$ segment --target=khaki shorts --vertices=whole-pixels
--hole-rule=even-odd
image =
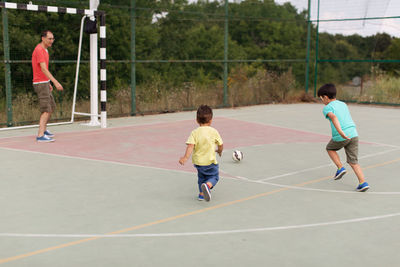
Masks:
[[[358,164],[358,144],[359,140],[358,137],[354,137],[349,140],[339,141],[333,141],[332,138],[328,144],[327,143],[326,150],[331,150],[336,151],[341,149],[342,148],[346,149],[345,150],[346,155],[347,159],[347,163],[352,164]]]
[[[40,111],[41,113],[46,112],[52,113],[55,109],[56,105],[52,94],[50,91],[50,84],[49,82],[47,83],[33,84],[34,89],[38,96],[39,101]]]

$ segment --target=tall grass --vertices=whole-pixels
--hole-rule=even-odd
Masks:
[[[228,81],[228,106],[234,107],[259,104],[272,103],[286,103],[304,101],[308,101],[312,98],[305,96],[303,89],[296,86],[295,78],[292,74],[291,70],[280,75],[272,72],[264,71],[254,71],[246,67],[239,67],[231,71]],[[223,106],[223,82],[220,81],[212,83],[202,84],[187,82],[180,87],[171,87],[159,81],[154,81],[151,83],[137,87],[136,97],[137,109],[137,113],[162,112],[178,111],[197,108],[200,104],[207,104],[213,107],[219,107]],[[130,88],[119,89],[110,104],[110,109],[111,113],[126,114],[130,112]]]
[[[296,82],[291,70],[291,69],[279,75],[279,74],[265,70],[253,70],[249,67],[240,67],[233,70],[229,78],[229,106],[239,106],[260,104],[273,103],[285,103],[298,102],[304,100],[304,96],[303,89],[296,86]]]
[[[244,66],[239,66],[231,71],[228,81],[228,106],[234,107],[270,103],[287,103],[313,100],[310,96],[304,94],[304,89],[296,86],[296,82],[291,70],[280,74],[264,70],[259,70]],[[180,86],[173,86],[166,84],[160,80],[156,79],[149,83],[140,85],[136,89],[136,113],[140,114],[166,112],[196,109],[200,104],[207,104],[213,107],[223,107],[223,81],[201,83],[189,82],[185,83]],[[17,124],[32,123],[37,123],[40,115],[37,98],[34,93],[15,96],[13,100],[13,119]],[[113,94],[107,102],[107,112],[109,116],[125,116],[131,114],[131,89],[126,85],[117,89],[113,88]],[[72,100],[62,99],[62,93],[54,92],[57,106],[52,118],[54,120],[61,119],[68,120],[71,116]],[[75,111],[90,113],[90,100],[79,100]],[[7,122],[6,113],[0,112],[0,123]]]
[[[363,82],[362,87],[360,86],[355,87],[348,84],[339,86],[338,91],[338,98],[345,100],[349,100],[359,102],[379,103],[392,104],[400,104],[400,78],[387,75],[380,73],[379,75],[368,77],[363,77]]]
[[[387,76],[379,76],[375,81],[374,86],[369,87],[367,91],[366,89],[365,95],[369,95],[373,97],[369,98],[374,102],[393,103],[400,103],[400,78],[398,78]]]
[[[32,93],[28,93],[26,94],[19,94],[13,97],[12,106],[13,122],[15,126],[27,124],[37,124],[41,113],[40,113],[38,100],[36,94]],[[66,121],[70,120],[71,116],[72,108],[72,100],[64,100],[60,101],[60,97],[56,98],[56,109],[51,117],[52,121],[57,121],[61,120]],[[78,101],[76,105],[76,110],[89,113],[90,111],[90,101]],[[0,112],[0,123],[3,127],[7,120],[7,113]],[[1,109],[6,111],[6,106],[4,98],[0,102],[0,107],[5,107]]]

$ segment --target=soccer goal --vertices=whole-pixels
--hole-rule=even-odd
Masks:
[[[34,48],[40,41],[40,33],[44,30],[52,30],[56,40],[49,50],[50,57],[49,70],[63,86],[64,90],[60,92],[53,92],[57,107],[52,116],[53,122],[48,125],[66,124],[73,123],[76,116],[89,116],[92,122],[94,118],[100,118],[100,127],[107,128],[106,93],[106,37],[105,12],[94,9],[82,9],[66,7],[48,6],[7,2],[0,2],[0,7],[2,11],[3,37],[3,67],[5,75],[0,75],[0,108],[5,111],[0,113],[1,130],[28,127],[38,127],[31,122],[37,123],[40,115],[36,96],[32,86],[32,78],[31,55]],[[97,86],[99,82],[98,75],[98,63],[100,63],[100,115],[98,109],[98,98]],[[85,22],[90,24],[89,30],[85,26],[87,34],[83,33]],[[90,90],[82,90],[77,88],[90,88]],[[82,46],[90,42],[91,46]],[[77,100],[87,100],[91,98],[90,102]],[[97,26],[98,21],[100,26],[98,31]],[[98,45],[98,32],[100,41]]]

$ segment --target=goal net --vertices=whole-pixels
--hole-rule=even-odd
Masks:
[[[71,7],[62,7],[4,2],[0,4],[2,14],[1,55],[2,59],[0,81],[0,127],[37,125],[40,115],[38,99],[32,85],[32,74],[31,55],[36,45],[41,42],[41,32],[48,29],[54,34],[55,40],[52,46],[48,49],[49,55],[49,71],[63,85],[64,91],[57,91],[54,86],[53,94],[56,104],[56,108],[51,117],[51,123],[66,123],[71,122],[73,117],[72,110],[80,111],[84,113],[90,113],[90,69],[89,65],[90,59],[89,34],[83,34],[81,51],[78,51],[82,21],[82,17],[97,17],[98,23],[103,16],[103,12]],[[104,81],[100,81],[102,98],[99,113],[105,116],[105,25],[101,25],[98,31],[104,39],[99,46],[100,54],[104,58],[100,58],[102,68],[100,74]],[[73,107],[74,97],[74,90],[76,78],[77,60],[79,52],[80,56],[79,76],[76,95],[76,108]],[[84,118],[80,115],[74,115],[75,119]]]

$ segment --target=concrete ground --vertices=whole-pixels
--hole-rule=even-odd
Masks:
[[[366,193],[355,192],[358,180],[347,164],[348,173],[337,182],[332,179],[335,169],[324,148],[330,137],[330,124],[322,115],[323,104],[294,104],[290,105],[266,105],[229,109],[216,109],[212,126],[218,129],[224,141],[225,151],[219,160],[221,179],[213,191],[211,202],[197,201],[197,179],[195,170],[189,161],[184,167],[177,162],[185,150],[185,142],[192,129],[196,127],[195,112],[187,112],[113,119],[108,119],[108,129],[91,128],[78,123],[69,125],[49,127],[56,135],[56,142],[49,144],[39,144],[35,142],[36,129],[0,131],[0,265],[11,266],[232,266],[399,266],[400,228],[400,181],[397,176],[400,166],[400,109],[357,105],[349,106],[360,136],[360,164],[371,187]],[[234,149],[242,150],[245,159],[239,163],[232,162],[231,155]],[[345,153],[339,152],[344,162]]]

